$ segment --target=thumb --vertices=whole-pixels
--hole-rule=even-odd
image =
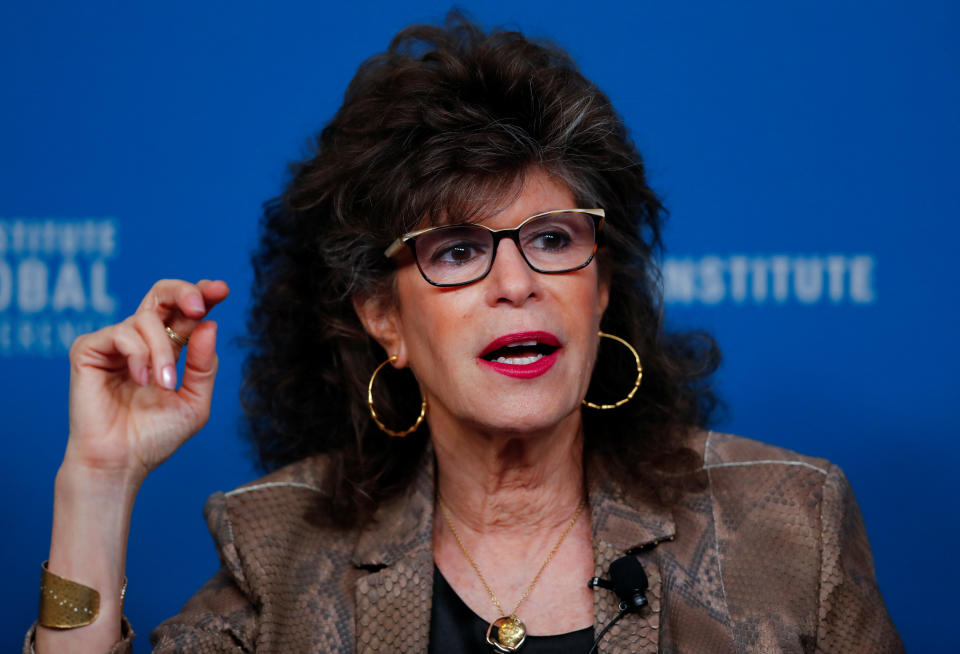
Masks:
[[[185,365],[181,387],[178,393],[183,399],[192,404],[199,402],[208,405],[211,397],[218,364],[218,358],[216,352],[216,344],[217,324],[213,321],[206,321],[199,324],[192,332],[186,354]]]

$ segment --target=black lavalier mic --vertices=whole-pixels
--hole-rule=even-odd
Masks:
[[[608,571],[609,580],[598,577],[591,578],[587,585],[592,589],[599,587],[614,591],[620,599],[619,612],[598,634],[588,654],[593,654],[606,633],[615,623],[629,613],[637,612],[648,603],[645,594],[648,588],[648,579],[640,561],[634,556],[628,555],[617,559],[610,564]]]
[[[609,580],[593,577],[588,583],[588,587],[593,588],[599,587],[614,591],[621,600],[620,607],[621,611],[628,612],[638,611],[648,603],[645,594],[648,588],[648,580],[641,563],[636,557],[627,555],[617,559],[610,564],[608,572]]]

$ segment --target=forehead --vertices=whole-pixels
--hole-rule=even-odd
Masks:
[[[494,228],[514,226],[530,216],[551,210],[576,208],[575,196],[568,185],[559,178],[538,168],[534,168],[507,183],[494,185],[488,194],[465,198],[464,202],[455,203],[444,210],[438,219],[422,221],[422,226],[467,223],[478,223]]]

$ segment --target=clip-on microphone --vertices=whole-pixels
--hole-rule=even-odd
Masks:
[[[608,570],[609,580],[598,577],[593,577],[588,581],[587,586],[592,589],[599,587],[614,591],[620,599],[618,615],[611,620],[600,632],[596,638],[588,654],[592,654],[607,631],[621,618],[628,613],[640,611],[648,602],[644,594],[648,588],[648,580],[641,563],[635,556],[627,555],[612,562]]]
[[[614,591],[621,600],[620,607],[621,611],[630,612],[638,611],[648,603],[645,594],[648,588],[648,580],[641,563],[635,556],[624,556],[612,562],[609,568],[608,573],[610,580],[594,577],[586,584],[591,588],[599,587]]]

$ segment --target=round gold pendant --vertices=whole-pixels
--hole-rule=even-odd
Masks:
[[[505,653],[517,651],[525,642],[526,634],[525,624],[515,615],[501,617],[492,623],[487,629],[486,640],[496,651]]]

